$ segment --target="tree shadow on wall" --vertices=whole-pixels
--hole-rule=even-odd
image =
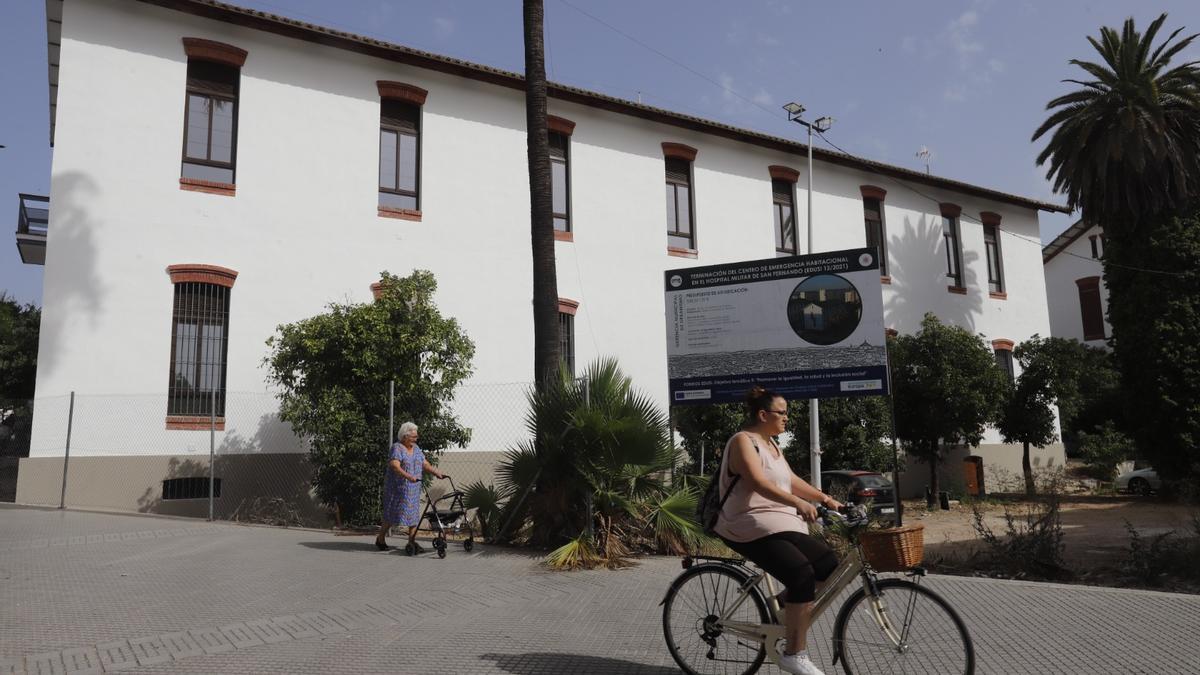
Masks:
[[[935,314],[943,323],[959,326],[974,333],[977,319],[981,315],[986,287],[981,288],[973,268],[979,257],[978,253],[968,250],[963,250],[961,265],[966,294],[951,293],[947,288],[954,283],[946,274],[946,254],[941,229],[941,219],[923,215],[917,223],[906,215],[900,236],[891,237],[888,242],[890,271],[893,283],[884,303],[885,325],[904,334],[918,332],[923,315],[928,312]]]
[[[223,433],[216,448],[212,469],[215,482],[220,488],[220,495],[213,500],[213,515],[215,519],[285,526],[328,526],[330,519],[328,510],[317,501],[312,491],[312,472],[307,453],[300,451],[280,452],[281,423],[276,414],[261,415],[254,435],[249,437],[233,432]],[[148,486],[138,501],[138,512],[197,517],[208,517],[207,481],[203,484],[205,493],[195,498],[163,499],[163,481],[179,478],[207,479],[209,475],[209,458],[205,456],[194,458],[170,458],[165,474],[157,485]],[[297,448],[303,448],[302,441],[292,435]],[[263,451],[266,446],[276,451],[268,453]]]
[[[53,373],[59,364],[61,352],[69,342],[79,337],[80,322],[86,319],[93,328],[97,319],[105,310],[106,289],[97,271],[97,237],[105,236],[103,223],[96,218],[96,210],[89,207],[99,202],[99,192],[96,182],[86,174],[72,171],[54,175],[51,208],[50,224],[47,239],[47,269],[65,271],[60,274],[46,275],[44,285],[42,321],[40,331],[41,342],[38,357],[39,376]],[[134,346],[128,346],[128,354],[135,355],[143,353]]]

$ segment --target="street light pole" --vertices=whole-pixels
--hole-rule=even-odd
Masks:
[[[800,117],[806,109],[795,101],[782,106],[789,114],[789,120],[804,125],[807,129],[808,190],[807,199],[807,248],[806,253],[810,255],[814,253],[813,226],[813,161],[812,134],[814,126],[822,132],[830,128],[834,119],[828,116],[819,118],[813,122],[806,122]],[[821,456],[819,422],[819,399],[811,398],[809,402],[810,452],[810,484],[818,490],[822,490],[821,469]]]

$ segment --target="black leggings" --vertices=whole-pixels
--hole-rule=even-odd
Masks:
[[[815,595],[815,584],[817,580],[826,580],[835,569],[838,563],[836,555],[824,542],[804,533],[789,531],[772,534],[746,543],[724,540],[728,547],[750,560],[786,586],[786,602],[791,603],[813,602]]]

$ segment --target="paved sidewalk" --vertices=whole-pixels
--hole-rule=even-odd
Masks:
[[[679,569],[678,558],[656,558],[619,572],[548,573],[529,556],[477,547],[471,554],[452,546],[445,560],[376,552],[369,537],[338,537],[322,532],[254,527],[161,518],[0,507],[0,673],[94,673],[120,671],[139,673],[678,673],[662,641],[660,598]],[[1200,673],[1200,596],[949,577],[931,577],[928,582],[959,609],[974,636],[980,673]],[[815,629],[812,644],[828,667],[829,615]]]

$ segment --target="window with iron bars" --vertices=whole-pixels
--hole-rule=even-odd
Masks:
[[[559,339],[560,355],[563,363],[569,373],[574,376],[575,370],[574,327],[574,316],[568,313],[560,312],[558,316],[559,320]]]
[[[240,72],[236,67],[194,59],[188,61],[187,74],[184,147],[181,173],[182,177],[228,184],[235,184],[238,98]]]
[[[225,416],[225,403],[230,289],[219,285],[196,282],[175,283],[170,378],[168,389],[168,415],[189,416]]]

